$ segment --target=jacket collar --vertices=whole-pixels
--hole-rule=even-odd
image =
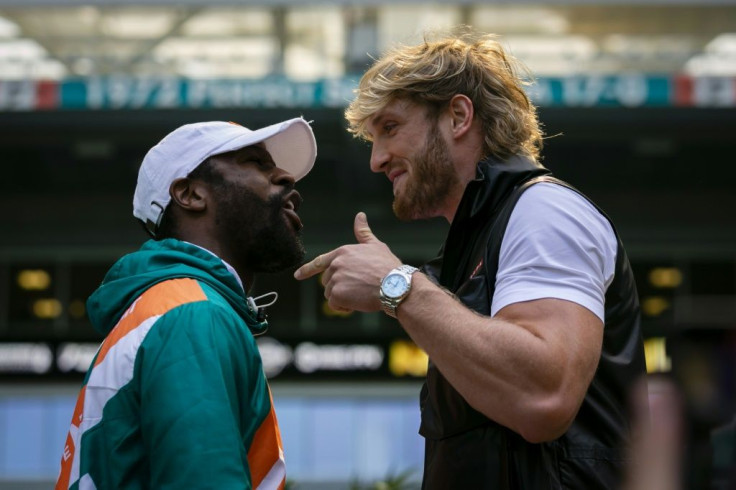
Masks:
[[[482,160],[477,164],[475,177],[467,186],[453,221],[453,226],[458,221],[463,222],[476,219],[486,219],[495,213],[513,189],[519,184],[531,178],[552,173],[530,157],[516,155],[506,160],[501,160],[491,157]]]
[[[502,161],[492,157],[481,160],[477,165],[475,178],[467,185],[451,225],[445,242],[439,257],[427,263],[424,268],[425,272],[438,279],[443,286],[452,288],[458,277],[462,277],[463,272],[475,243],[487,224],[494,220],[515,187],[532,178],[552,173],[533,159],[521,155],[517,155]]]

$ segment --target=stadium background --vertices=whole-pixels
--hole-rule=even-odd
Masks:
[[[311,121],[319,145],[315,169],[298,185],[303,197],[304,240],[310,257],[352,240],[352,218],[358,210],[366,211],[375,233],[407,262],[418,264],[436,255],[448,226],[440,219],[403,225],[391,215],[389,184],[368,170],[369,147],[346,133],[342,112],[356,83],[372,57],[394,42],[417,40],[424,31],[467,24],[482,32],[495,32],[538,78],[530,89],[547,132],[544,164],[595,200],[612,217],[633,261],[643,308],[648,368],[676,379],[686,398],[691,452],[686,471],[693,489],[718,464],[707,451],[711,430],[733,423],[736,308],[736,1],[525,1],[517,2],[319,1],[151,1],[0,0],[0,447],[0,488],[45,488],[54,480],[78,385],[100,339],[85,320],[84,301],[116,258],[136,248],[146,237],[130,215],[137,167],[148,148],[179,124],[205,120],[232,120],[254,128],[300,115]],[[427,360],[388,316],[377,314],[341,315],[325,306],[318,280],[296,283],[286,274],[259,277],[254,293],[278,290],[279,302],[269,310],[271,329],[260,342],[285,439],[288,474],[298,488],[346,488],[405,473],[415,483],[422,471],[417,395]]]

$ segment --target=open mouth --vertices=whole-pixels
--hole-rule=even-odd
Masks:
[[[297,213],[298,210],[303,200],[297,191],[293,190],[286,195],[284,199],[282,208],[295,230],[298,231],[302,229],[303,225]]]

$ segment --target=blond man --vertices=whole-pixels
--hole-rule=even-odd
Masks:
[[[637,293],[626,253],[610,221],[596,205],[540,164],[542,135],[535,108],[524,90],[524,72],[494,37],[465,35],[394,48],[367,70],[346,113],[351,132],[372,143],[370,169],[386,175],[393,187],[395,214],[404,221],[444,216],[451,225],[440,257],[418,270],[404,263],[370,231],[365,214],[357,214],[354,225],[357,243],[337,248],[314,259],[295,272],[299,280],[321,273],[326,297],[333,308],[368,312],[382,310],[394,317],[413,340],[429,354],[430,362],[421,397],[421,435],[426,439],[423,489],[619,488],[630,427],[625,407],[630,384],[645,372]]]

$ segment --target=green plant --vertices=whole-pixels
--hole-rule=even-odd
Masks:
[[[397,474],[389,474],[384,479],[370,483],[362,483],[357,479],[352,481],[348,490],[408,490],[413,488],[417,485],[412,485],[410,479],[414,472],[411,468]]]

